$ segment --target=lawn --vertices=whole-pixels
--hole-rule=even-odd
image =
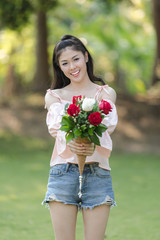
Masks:
[[[48,178],[49,164],[49,160],[51,155],[53,143],[47,141],[43,139],[28,138],[13,136],[12,134],[2,133],[0,140],[0,240],[49,240],[54,239],[52,227],[50,219],[49,210],[41,205],[46,190],[46,186]],[[110,162],[112,169],[112,177],[116,200],[118,206],[112,209],[107,229],[107,234],[106,239],[111,240],[160,240],[160,193],[159,189],[160,177],[160,156],[140,154],[126,154],[113,152]],[[77,240],[83,240],[83,227],[81,214],[79,212],[77,226]]]

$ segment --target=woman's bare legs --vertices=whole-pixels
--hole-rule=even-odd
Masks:
[[[105,232],[109,215],[110,210],[110,206],[105,205],[101,205],[96,207],[91,210],[89,209],[83,210],[84,231],[84,240],[104,240]]]
[[[49,202],[50,211],[55,237],[56,240],[75,240],[76,227],[77,213],[78,211],[77,206],[73,205],[69,205],[62,203],[53,201],[55,202]]]

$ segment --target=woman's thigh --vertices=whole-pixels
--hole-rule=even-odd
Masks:
[[[83,209],[83,213],[84,229],[84,240],[104,240],[105,232],[108,220],[110,210],[110,206],[104,204],[93,208],[92,210],[88,209]]]
[[[54,202],[49,202],[49,205],[52,222],[54,231],[55,237],[56,240],[75,240],[76,226],[77,214],[78,210],[77,206],[73,205],[66,204],[58,202],[52,201]]]

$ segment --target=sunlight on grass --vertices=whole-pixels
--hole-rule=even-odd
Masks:
[[[8,136],[1,136],[0,141],[1,148],[0,163],[0,202],[1,210],[0,225],[1,239],[6,240],[15,240],[19,239],[28,240],[49,240],[54,239],[49,210],[41,206],[45,193],[48,178],[49,164],[53,145],[42,139],[26,138],[13,136],[8,134]],[[116,200],[118,206],[112,209],[108,225],[106,239],[111,240],[148,240],[152,239],[156,240],[160,240],[159,224],[160,208],[159,197],[160,199],[159,186],[160,177],[159,172],[160,165],[159,156],[155,156],[118,153],[113,153],[110,162],[112,169],[112,177]],[[82,213],[79,213],[77,224],[77,240],[83,240],[83,230]]]

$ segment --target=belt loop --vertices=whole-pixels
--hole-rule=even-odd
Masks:
[[[70,165],[68,162],[66,165],[66,172],[68,172]]]
[[[89,164],[90,169],[92,173],[93,175],[94,173],[94,165],[93,164]]]

